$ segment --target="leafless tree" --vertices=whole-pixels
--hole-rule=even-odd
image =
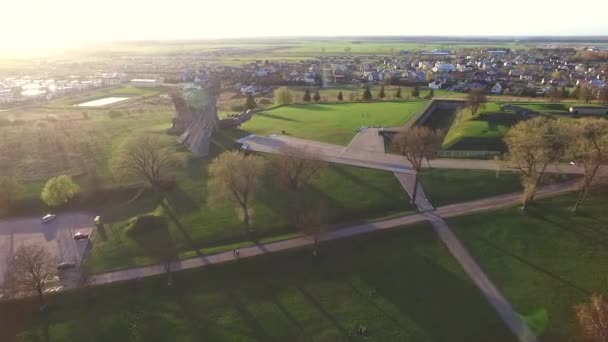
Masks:
[[[556,86],[551,86],[547,93],[547,97],[553,102],[559,102],[561,98],[562,93],[561,92]]]
[[[485,90],[481,88],[475,88],[470,90],[467,96],[467,104],[468,106],[471,110],[472,115],[476,115],[479,109],[487,100],[487,98],[485,94]]]
[[[416,172],[413,194],[411,199],[411,203],[415,204],[418,186],[418,175],[422,166],[424,159],[428,160],[434,158],[439,147],[440,147],[442,134],[441,131],[435,130],[422,126],[415,126],[403,130],[394,136],[392,144],[393,146],[393,151],[405,157],[411,163],[413,168]]]
[[[26,295],[33,293],[37,293],[40,303],[43,303],[45,291],[58,283],[57,262],[55,258],[46,248],[36,245],[21,245],[15,252],[13,258],[9,263],[4,286],[5,291],[13,296]]]
[[[139,179],[144,181],[156,190],[162,190],[166,184],[171,182],[173,177],[173,173],[183,162],[183,158],[177,153],[167,143],[163,142],[160,138],[153,135],[141,135],[135,137],[128,141],[116,153],[113,157],[111,163],[112,173],[119,179]]]
[[[597,118],[583,118],[567,126],[570,144],[568,144],[567,155],[578,164],[582,165],[584,169],[584,176],[580,188],[578,197],[576,202],[572,209],[574,213],[585,200],[589,190],[592,185],[600,165],[604,164],[608,159],[608,121]]]
[[[534,199],[537,188],[544,176],[547,166],[561,158],[564,154],[567,143],[563,130],[556,120],[548,119],[544,117],[539,117],[532,119],[520,122],[512,128],[504,139],[508,148],[508,163],[521,173],[521,179],[524,190],[522,201],[522,210],[525,210],[528,203]]]
[[[608,342],[608,301],[604,295],[598,294],[593,294],[588,303],[583,303],[575,306],[575,311],[578,323],[583,340],[593,342]]]
[[[282,149],[281,154],[274,156],[272,164],[272,169],[280,183],[291,191],[293,195],[293,221],[296,226],[299,224],[301,204],[301,196],[302,188],[310,181],[319,175],[327,165],[324,161],[319,160],[315,152],[311,150],[291,147]]]
[[[236,203],[239,207],[243,216],[244,229],[248,236],[250,232],[251,203],[259,184],[259,182],[265,170],[265,161],[261,157],[252,155],[248,156],[238,151],[227,151],[214,159],[209,167],[210,183],[210,195],[209,204],[214,205],[220,201],[226,199],[230,200]]]
[[[580,87],[579,94],[579,99],[587,103],[591,102],[596,96],[597,90],[593,85],[589,83],[585,83]]]

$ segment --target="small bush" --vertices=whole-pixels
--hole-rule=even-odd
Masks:
[[[265,105],[269,105],[273,103],[271,99],[267,98],[260,98],[258,101],[259,104]]]

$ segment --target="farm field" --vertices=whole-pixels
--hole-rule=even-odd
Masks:
[[[309,249],[285,252],[174,274],[174,284],[167,288],[165,276],[146,279],[138,283],[126,283],[90,290],[95,292],[63,294],[52,299],[48,318],[41,317],[35,307],[28,307],[23,303],[0,307],[0,319],[7,323],[0,336],[18,331],[23,339],[35,340],[48,331],[50,341],[121,341],[136,338],[147,341],[198,341],[202,340],[225,341],[349,341],[353,340],[382,341],[410,340],[417,341],[511,341],[515,339],[426,223],[393,231],[321,244],[319,257],[313,259]],[[367,327],[367,336],[363,338],[356,334],[359,326]]]
[[[423,108],[426,101],[417,101],[403,102],[350,103],[336,104],[324,104],[292,105],[256,113],[252,120],[242,125],[241,130],[259,135],[267,135],[284,131],[287,135],[341,145],[347,145],[357,132],[358,128],[362,126],[399,126],[404,124],[416,113]]]
[[[524,214],[516,207],[485,213],[449,219],[448,223],[455,231],[478,262],[517,311],[526,317],[535,317],[533,326],[542,341],[573,341],[577,333],[573,306],[587,300],[592,292],[605,292],[608,275],[608,254],[606,248],[606,229],[608,222],[606,207],[607,196],[604,188],[592,195],[576,216],[568,212],[577,197],[575,193],[538,201]]]

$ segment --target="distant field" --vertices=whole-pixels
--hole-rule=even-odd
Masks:
[[[576,193],[542,200],[531,206],[525,214],[516,206],[496,211],[449,219],[448,223],[455,231],[475,258],[507,299],[520,314],[534,322],[533,327],[542,341],[579,341],[573,306],[588,300],[591,293],[605,293],[608,280],[608,259],[606,231],[608,226],[607,196],[604,188],[591,196],[578,214],[572,214],[569,210],[576,200]]]
[[[45,107],[61,107],[65,106],[70,107],[81,103],[108,97],[121,97],[119,96],[129,97],[128,103],[129,102],[145,96],[152,96],[160,94],[162,88],[141,88],[129,86],[117,86],[119,87],[106,88],[68,96],[57,99],[44,104]],[[114,105],[104,106],[107,107],[121,105],[125,103],[118,103]]]
[[[43,340],[46,321],[49,341],[282,341],[319,341],[325,342],[348,341],[445,341],[492,342],[514,341],[513,336],[426,223],[394,231],[368,235],[345,240],[323,243],[318,258],[312,257],[309,249],[273,254],[197,270],[175,273],[173,286],[167,288],[165,276],[125,283],[79,292],[66,293],[51,299],[48,320],[43,319],[36,306],[25,303],[0,303],[0,321],[7,322],[0,331],[0,340],[8,340],[19,331],[22,339],[30,341]],[[367,328],[367,337],[361,337],[356,332],[361,325]]]
[[[399,102],[355,103],[292,105],[273,109],[255,114],[252,120],[242,125],[240,130],[260,135],[267,135],[284,131],[287,135],[331,143],[345,145],[355,136],[357,128],[364,126],[399,126],[405,124],[413,115],[424,107],[426,101],[416,100],[417,101]]]

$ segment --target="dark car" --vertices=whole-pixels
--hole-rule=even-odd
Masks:
[[[64,270],[72,268],[76,266],[77,265],[73,262],[61,262],[57,267],[58,270]]]
[[[88,239],[89,235],[89,234],[81,232],[78,232],[74,234],[73,239],[79,241],[77,240]]]

